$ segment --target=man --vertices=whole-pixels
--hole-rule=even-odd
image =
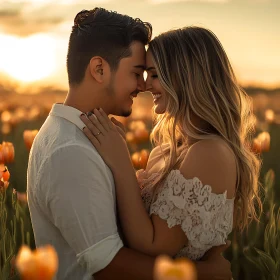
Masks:
[[[30,153],[28,172],[28,200],[35,237],[36,245],[52,244],[57,251],[59,259],[59,268],[56,279],[92,279],[102,280],[109,279],[130,279],[139,280],[152,279],[154,258],[139,253],[124,246],[117,226],[115,189],[112,173],[82,131],[84,125],[80,118],[81,113],[89,112],[98,107],[102,107],[107,114],[130,116],[134,97],[145,88],[143,73],[145,66],[145,45],[150,41],[152,29],[150,24],[99,8],[88,11],[83,11],[77,14],[70,38],[67,59],[67,66],[69,82],[69,92],[64,104],[55,104],[37,136]],[[213,279],[217,275],[226,279],[230,278],[230,264],[219,255],[224,248],[222,247],[211,253],[208,261],[196,262],[200,279]]]

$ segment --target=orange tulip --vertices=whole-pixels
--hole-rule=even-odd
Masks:
[[[137,131],[135,130],[139,129],[141,130],[146,129],[146,126],[144,122],[142,121],[132,121],[129,126],[129,129],[133,131]]]
[[[139,164],[140,168],[145,169],[146,167],[149,156],[149,151],[145,149],[144,149],[140,151],[139,160]]]
[[[52,280],[58,268],[58,258],[57,254],[55,250],[52,246],[48,245],[38,248],[33,252],[24,244],[20,249],[15,261],[16,267],[20,273],[21,279],[26,280]]]
[[[9,182],[0,180],[0,192],[4,192],[8,187],[9,186]]]
[[[133,153],[131,157],[133,165],[136,169],[140,169],[138,168],[145,169],[146,167],[149,156],[149,151],[145,149],[144,149],[139,152],[137,152]]]
[[[252,150],[256,153],[268,152],[270,148],[270,134],[267,132],[261,132],[253,141],[252,146]]]
[[[13,144],[9,142],[2,142],[4,143],[0,144],[0,163],[10,163],[14,161],[14,158],[15,152]]]
[[[29,111],[27,117],[27,118],[29,121],[37,119],[40,115],[40,108],[38,106],[34,105]]]
[[[149,140],[149,133],[146,128],[142,129],[139,129],[135,130],[134,135],[137,143],[139,143],[144,142]]]
[[[147,129],[146,128],[146,124],[142,121],[132,121],[129,125],[129,129],[132,131],[127,133],[126,138],[129,143],[136,144],[147,141],[149,138],[149,133]]]
[[[134,144],[135,142],[135,138],[134,133],[130,132],[127,132],[126,135],[126,141],[129,143]]]
[[[12,117],[12,114],[7,110],[5,111],[3,111],[1,115],[1,121],[4,123],[9,123]]]
[[[136,153],[133,153],[131,157],[134,168],[138,169],[140,167],[139,164],[139,154],[140,156],[139,152],[134,152]]]
[[[3,135],[7,135],[11,133],[12,128],[10,123],[3,123],[2,125],[1,132]]]
[[[36,136],[38,132],[38,130],[25,130],[23,134],[23,136],[26,147],[30,150],[32,146],[34,139]]]
[[[9,172],[7,167],[5,166],[3,165],[5,164],[0,164],[0,179],[4,179],[2,180],[6,182],[9,181],[10,177],[10,172]]]
[[[265,117],[266,121],[270,123],[274,122],[275,118],[275,114],[273,110],[269,109],[265,111]]]
[[[155,262],[154,273],[154,279],[157,280],[195,280],[197,279],[197,275],[195,266],[193,262],[188,259],[184,258],[173,260],[170,258],[166,256],[158,256]]]

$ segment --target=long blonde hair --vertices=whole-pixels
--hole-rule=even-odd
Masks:
[[[204,28],[191,26],[163,33],[152,40],[149,45],[160,82],[167,94],[167,101],[165,114],[155,115],[155,124],[150,137],[152,142],[156,147],[165,143],[170,143],[170,147],[164,154],[168,155],[165,166],[155,185],[154,198],[157,189],[173,168],[179,168],[186,154],[188,146],[188,139],[201,140],[219,136],[230,146],[235,155],[237,164],[237,186],[235,200],[234,225],[242,231],[252,219],[258,220],[257,208],[255,202],[262,208],[259,192],[259,183],[260,161],[250,149],[250,142],[254,126],[251,100],[238,84],[229,60],[220,42],[213,32]],[[198,117],[208,128],[197,127],[193,121],[193,116]],[[178,142],[181,147],[178,153]]]

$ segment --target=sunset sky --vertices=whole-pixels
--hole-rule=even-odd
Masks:
[[[129,15],[153,23],[154,36],[170,29],[191,25],[197,25],[209,28],[217,35],[224,47],[234,68],[239,81],[244,85],[252,84],[271,87],[280,86],[280,0],[141,0],[101,0],[97,1],[91,0],[0,0],[0,82],[11,78],[17,81],[23,81],[23,84],[52,85],[67,89],[66,56],[69,36],[75,15],[83,9],[91,9],[97,6]]]

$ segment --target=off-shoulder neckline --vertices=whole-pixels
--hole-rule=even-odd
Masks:
[[[187,181],[196,179],[204,186],[208,185],[211,189],[211,194],[214,194],[218,196],[220,195],[224,195],[226,197],[226,200],[230,201],[234,201],[235,199],[235,197],[231,198],[227,198],[226,195],[227,197],[227,190],[226,190],[221,194],[217,194],[212,192],[212,188],[211,186],[206,184],[204,185],[202,183],[200,179],[196,177],[195,177],[191,179],[186,179],[183,175],[179,169],[173,169],[173,171],[172,169],[166,178],[167,179],[169,175],[173,172],[177,173],[182,179]],[[160,172],[154,172],[147,178],[145,179],[149,179],[148,178],[155,175],[156,174],[158,175],[162,173]],[[141,171],[146,173],[148,172],[144,169],[140,169],[137,171]]]

